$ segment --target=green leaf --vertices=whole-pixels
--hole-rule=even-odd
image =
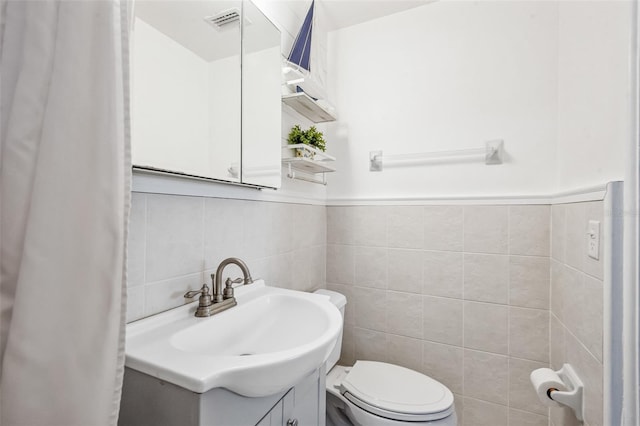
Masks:
[[[325,141],[323,137],[323,133],[317,130],[316,126],[312,126],[307,130],[302,130],[299,125],[295,125],[291,130],[288,136],[288,144],[304,144],[312,146],[318,149],[323,152],[327,151],[326,150],[326,145]]]

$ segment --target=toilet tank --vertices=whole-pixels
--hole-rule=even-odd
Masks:
[[[334,291],[323,289],[319,289],[313,293],[318,294],[329,296],[331,302],[339,309],[343,319],[343,326],[344,324],[344,319],[345,307],[347,302],[346,297],[342,294]],[[337,341],[335,346],[325,364],[327,374],[338,361],[340,357],[342,344],[343,329],[341,328],[340,334]]]

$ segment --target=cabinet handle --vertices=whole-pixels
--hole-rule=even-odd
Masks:
[[[289,419],[286,425],[289,426],[298,426],[298,420],[296,419]]]

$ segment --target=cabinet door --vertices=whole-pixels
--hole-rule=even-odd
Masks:
[[[284,426],[307,426],[312,425],[324,426],[325,422],[325,413],[324,394],[325,390],[324,369],[315,372],[303,380],[290,391],[293,397],[283,399],[284,405]]]
[[[223,30],[214,19],[222,13],[240,12],[241,0],[195,0],[191,1],[141,1],[135,3],[135,23],[132,34],[134,47],[131,58],[132,95],[132,164],[141,168],[222,180],[236,183],[240,181],[239,168],[241,161],[241,112],[242,81],[241,49],[242,45],[240,19],[226,21]]]
[[[285,407],[292,406],[293,404],[293,391],[291,389],[255,426],[281,426],[287,423],[284,414]]]
[[[281,146],[282,142],[281,127],[281,90],[282,68],[280,43],[281,39],[280,30],[250,1],[246,0],[242,2],[245,20],[242,29],[242,101],[241,128],[242,140],[241,149],[242,153],[241,182],[249,184],[277,188],[281,187]],[[245,24],[251,21],[251,25]]]
[[[283,414],[283,402],[281,399],[276,406],[262,418],[260,422],[258,422],[256,426],[279,426],[282,424]]]

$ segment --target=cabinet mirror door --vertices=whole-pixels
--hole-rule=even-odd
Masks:
[[[135,2],[135,17],[131,63],[132,71],[131,87],[132,97],[132,164],[140,168],[165,171],[240,183],[241,149],[241,36],[240,17],[242,6],[241,1],[186,1],[139,0]]]
[[[277,188],[281,182],[281,71],[281,64],[280,32],[270,20],[249,0],[244,0],[243,5],[244,20],[242,41],[243,45],[242,70],[242,183]]]

